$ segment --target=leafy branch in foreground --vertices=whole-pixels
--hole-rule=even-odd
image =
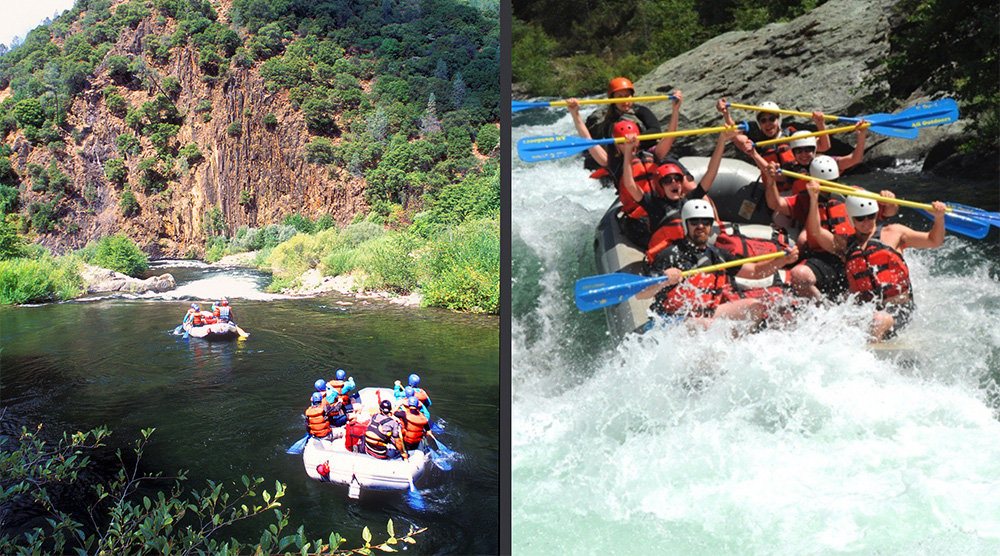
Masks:
[[[14,504],[35,504],[48,514],[47,527],[38,527],[20,536],[0,535],[0,554],[23,555],[55,553],[101,554],[278,554],[294,545],[297,554],[372,554],[374,549],[394,553],[399,543],[416,544],[414,537],[427,529],[411,527],[405,535],[396,537],[392,520],[387,524],[388,540],[373,546],[371,533],[366,526],[362,533],[364,546],[352,549],[340,549],[345,539],[335,532],[326,540],[306,540],[302,526],[292,534],[281,536],[288,523],[288,512],[281,510],[278,500],[285,495],[285,484],[275,481],[274,495],[258,488],[265,479],[243,476],[235,494],[225,491],[222,485],[209,480],[206,488],[184,494],[180,482],[186,480],[186,471],[169,478],[139,472],[139,459],[154,429],[142,429],[142,438],[135,443],[135,463],[125,463],[120,450],[116,452],[121,468],[111,483],[94,485],[96,499],[86,512],[91,525],[86,526],[58,508],[58,496],[53,491],[74,481],[92,462],[84,452],[106,446],[103,442],[111,433],[104,427],[63,436],[57,445],[52,446],[38,436],[40,425],[33,433],[23,427],[16,446],[7,446],[8,438],[0,438],[0,521]],[[264,527],[258,543],[242,543],[233,538],[221,542],[214,538],[225,526],[273,512],[273,521]],[[145,481],[175,480],[169,491],[158,490],[154,498],[138,495],[138,488]]]

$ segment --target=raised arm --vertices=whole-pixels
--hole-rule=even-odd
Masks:
[[[633,134],[627,134],[621,150],[623,157],[622,177],[621,180],[622,184],[632,197],[634,201],[638,202],[642,199],[644,194],[640,187],[635,183],[632,166],[634,157],[639,145],[637,136]]]
[[[822,135],[817,138],[817,153],[827,152],[831,147],[831,143],[829,135]],[[817,129],[817,131],[822,131],[826,130],[825,118],[823,113],[819,111],[813,111],[812,118]]]
[[[785,256],[775,259],[753,263],[748,263],[741,266],[737,276],[742,278],[751,279],[757,279],[764,278],[773,274],[779,269],[793,263],[798,260],[799,252],[797,247],[793,246]]]
[[[590,133],[579,113],[579,104],[578,99],[574,98],[567,99],[567,107],[573,121],[578,134],[585,139],[593,139]],[[589,148],[588,151],[596,162],[603,167],[607,166],[609,161],[607,151],[598,144]]]
[[[679,111],[683,98],[682,92],[679,89],[672,92],[675,98],[672,104],[672,110],[667,131],[672,132],[677,131],[679,115]],[[668,154],[676,137],[663,137],[657,144],[654,150],[655,160],[659,161]]]
[[[727,131],[719,134],[716,147],[711,157],[705,173],[700,182],[702,189],[707,193],[718,173],[725,147],[727,141],[735,138],[739,133],[735,131]]]
[[[765,196],[767,204],[770,209],[786,216],[791,217],[792,211],[787,201],[778,191],[776,183],[778,166],[777,163],[765,163],[764,172],[763,171],[765,190]],[[758,153],[757,157],[763,160]]]
[[[809,209],[806,224],[806,228],[808,235],[815,239],[820,246],[829,253],[834,253],[840,255],[843,251],[842,247],[838,250],[837,242],[837,237],[831,232],[820,225],[818,209],[818,204],[819,184],[814,180],[810,180],[807,185],[807,189],[809,197]]]
[[[847,169],[861,162],[863,158],[865,147],[865,140],[867,133],[867,127],[861,127],[865,122],[862,120],[856,124],[856,146],[850,155],[838,158],[838,167],[841,174]]]
[[[943,202],[935,201],[932,205],[934,212],[934,222],[932,228],[927,232],[918,232],[902,225],[895,225],[901,227],[900,240],[900,244],[916,248],[935,248],[940,247],[943,243],[945,232],[944,218],[945,219],[946,206]]]

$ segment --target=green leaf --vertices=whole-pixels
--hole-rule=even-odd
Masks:
[[[363,528],[362,536],[366,543],[366,545],[371,542],[372,536],[367,526]]]
[[[391,537],[395,537],[394,532],[394,525],[392,520],[391,517],[388,521],[387,526],[387,531],[390,536]]]

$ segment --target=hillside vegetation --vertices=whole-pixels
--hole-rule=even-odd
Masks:
[[[285,0],[79,0],[75,6],[0,54],[0,214],[6,227],[30,241],[67,253],[122,230],[151,256],[216,257],[250,245],[245,241],[290,219],[340,231],[355,222],[372,222],[392,239],[408,238],[415,249],[432,250],[462,227],[495,231],[486,244],[499,244],[499,51],[498,2],[438,0],[320,0],[308,3]],[[388,286],[399,291],[418,287],[431,276],[422,271],[422,278]],[[378,270],[339,263],[339,272],[358,268],[376,276]],[[498,264],[487,272],[498,291]],[[306,264],[331,272],[320,257]],[[401,256],[394,265],[405,265],[417,257]],[[480,310],[497,311],[487,303],[472,303]],[[257,247],[276,247],[273,237]],[[299,225],[297,232],[316,232]]]

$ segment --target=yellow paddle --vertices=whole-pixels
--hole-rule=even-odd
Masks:
[[[593,99],[584,99],[578,100],[579,104],[604,104],[621,103],[645,101],[651,101],[674,100],[674,95],[655,95],[651,96],[629,97]],[[511,103],[512,113],[531,108],[539,107],[558,106],[567,106],[568,102],[564,100],[556,101],[543,101],[535,102],[519,101],[513,100]]]

